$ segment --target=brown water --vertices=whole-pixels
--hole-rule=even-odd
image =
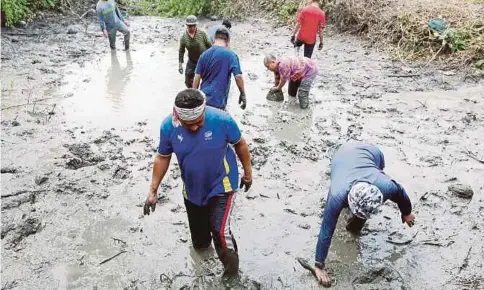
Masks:
[[[398,209],[389,201],[382,213],[370,220],[359,237],[353,237],[340,225],[336,231],[327,264],[334,280],[333,289],[483,289],[484,223],[484,165],[469,157],[467,149],[484,159],[484,86],[482,81],[466,78],[459,72],[440,71],[435,68],[411,68],[363,46],[358,39],[335,35],[327,38],[324,50],[314,52],[320,71],[311,95],[310,110],[301,110],[295,100],[278,103],[266,101],[265,96],[272,83],[272,76],[261,63],[264,53],[292,54],[287,29],[271,27],[271,23],[255,20],[234,24],[232,47],[239,54],[247,88],[248,108],[243,112],[237,105],[238,91],[233,84],[228,109],[238,122],[249,143],[254,163],[254,184],[249,193],[238,193],[231,227],[239,244],[242,276],[238,289],[318,289],[316,282],[296,261],[297,256],[313,260],[321,220],[320,216],[329,183],[328,176],[329,161],[325,156],[326,149],[337,141],[358,140],[379,145],[385,154],[388,174],[405,186],[414,204],[418,224],[410,229],[401,224]],[[39,37],[2,35],[2,289],[182,289],[225,289],[219,279],[222,269],[213,251],[197,255],[192,249],[177,167],[173,163],[159,191],[164,195],[153,215],[142,217],[142,207],[151,178],[151,166],[158,139],[160,121],[170,112],[175,94],[184,88],[183,76],[177,73],[177,41],[183,30],[182,22],[173,19],[133,18],[132,51],[111,53],[94,22],[75,35],[66,35],[62,23],[34,24],[25,32],[47,34]],[[448,193],[448,185],[457,182],[471,185],[475,194],[470,201]],[[396,245],[386,242],[389,237],[399,241],[413,239],[408,245]],[[122,251],[126,251],[107,263],[99,263]],[[416,77],[398,76],[416,72]],[[202,28],[212,24],[203,21]],[[47,177],[39,186],[40,177]]]

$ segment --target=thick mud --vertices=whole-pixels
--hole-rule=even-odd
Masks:
[[[237,89],[232,88],[229,110],[239,123],[250,145],[255,170],[253,188],[247,193],[238,193],[232,221],[232,228],[240,248],[241,280],[233,285],[223,285],[220,280],[222,269],[213,250],[199,254],[192,251],[186,215],[183,205],[180,175],[175,159],[159,191],[161,197],[155,213],[145,217],[141,214],[151,177],[151,165],[157,145],[160,122],[170,111],[176,93],[184,87],[183,76],[177,73],[177,43],[184,26],[180,20],[156,18],[135,18],[131,20],[132,51],[111,53],[95,22],[77,22],[71,17],[29,25],[26,29],[2,32],[2,118],[1,127],[2,289],[221,289],[232,286],[236,289],[319,289],[315,279],[297,263],[297,256],[312,261],[329,182],[329,160],[325,151],[338,141],[357,140],[378,144],[385,154],[388,173],[405,186],[413,202],[418,224],[410,229],[401,224],[398,208],[389,201],[382,213],[369,221],[360,236],[354,237],[338,226],[327,263],[337,289],[484,289],[484,190],[484,81],[467,78],[460,71],[441,71],[433,67],[415,69],[365,47],[358,39],[336,35],[327,37],[324,50],[315,52],[320,71],[311,95],[310,110],[301,110],[294,99],[279,103],[267,101],[265,97],[273,79],[262,63],[263,53],[292,54],[287,30],[256,19],[242,23],[234,23],[232,47],[239,54],[246,81],[248,104],[246,112],[237,106]],[[203,21],[202,28],[213,24]]]

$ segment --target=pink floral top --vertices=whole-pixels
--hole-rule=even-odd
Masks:
[[[309,77],[313,77],[317,74],[318,70],[315,61],[309,58],[305,57],[300,57],[292,56],[290,57],[284,57],[279,60],[278,71],[280,78],[286,81],[292,80],[293,81],[301,80]]]

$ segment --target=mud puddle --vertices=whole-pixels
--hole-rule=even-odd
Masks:
[[[459,72],[442,72],[430,67],[423,71],[407,67],[363,47],[357,39],[338,36],[327,37],[323,52],[314,52],[321,71],[311,95],[310,110],[302,111],[295,100],[278,103],[266,101],[265,96],[272,83],[272,77],[262,64],[263,52],[292,54],[286,31],[259,20],[234,24],[232,46],[239,55],[246,82],[248,109],[242,112],[237,105],[238,92],[233,83],[228,109],[236,118],[249,142],[255,168],[253,190],[238,194],[232,225],[240,250],[242,279],[235,289],[319,289],[316,281],[297,264],[296,257],[303,257],[312,261],[320,225],[320,216],[329,183],[327,149],[337,142],[357,140],[379,144],[386,156],[388,173],[405,186],[413,201],[418,224],[410,230],[401,224],[398,209],[389,203],[381,215],[371,219],[359,237],[353,237],[339,226],[327,261],[336,289],[477,289],[484,287],[482,274],[484,201],[482,195],[484,183],[483,145],[484,103],[483,84],[463,79]],[[175,161],[160,189],[161,198],[155,214],[142,217],[142,207],[150,180],[153,156],[157,146],[160,122],[170,112],[175,93],[184,88],[183,77],[177,73],[177,41],[184,27],[179,20],[154,18],[134,18],[131,22],[133,44],[130,52],[110,52],[94,21],[76,34],[49,34],[63,26],[55,23],[31,27],[27,32],[47,34],[39,39],[23,36],[2,39],[2,289],[224,289],[219,277],[222,270],[213,251],[199,255],[193,252],[182,198],[180,174]],[[474,194],[470,200],[454,194],[447,188],[455,183],[470,185]],[[203,21],[202,28],[212,24]]]

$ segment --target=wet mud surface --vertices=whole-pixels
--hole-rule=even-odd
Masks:
[[[176,93],[185,87],[183,77],[177,73],[177,44],[184,27],[180,20],[153,18],[131,18],[132,49],[129,53],[119,50],[111,54],[94,21],[84,23],[66,17],[57,23],[46,21],[2,35],[1,209],[2,213],[2,289],[256,289],[319,289],[314,278],[298,264],[297,258],[302,257],[312,262],[329,182],[329,161],[326,150],[338,142],[356,140],[378,144],[385,154],[388,173],[405,187],[413,202],[418,224],[410,229],[402,225],[397,207],[390,202],[385,204],[383,212],[369,221],[358,237],[344,231],[344,222],[339,223],[327,263],[333,279],[333,289],[483,289],[484,223],[484,86],[482,81],[465,78],[459,71],[441,71],[435,68],[415,69],[366,48],[358,39],[341,36],[328,37],[323,51],[314,52],[320,71],[310,98],[310,110],[300,110],[296,100],[286,98],[286,102],[272,102],[264,99],[274,79],[262,64],[263,53],[292,54],[286,30],[258,20],[234,24],[232,47],[239,54],[246,81],[248,106],[245,112],[237,107],[237,89],[233,86],[228,109],[238,122],[249,143],[254,165],[254,184],[249,193],[238,193],[232,220],[232,228],[240,248],[241,280],[229,286],[219,282],[222,269],[213,250],[198,254],[191,248],[189,230],[181,192],[181,180],[175,157],[159,191],[160,197],[155,214],[142,217],[142,208],[151,178],[151,167],[158,140],[160,122],[170,111]],[[203,21],[202,27],[213,24]]]

